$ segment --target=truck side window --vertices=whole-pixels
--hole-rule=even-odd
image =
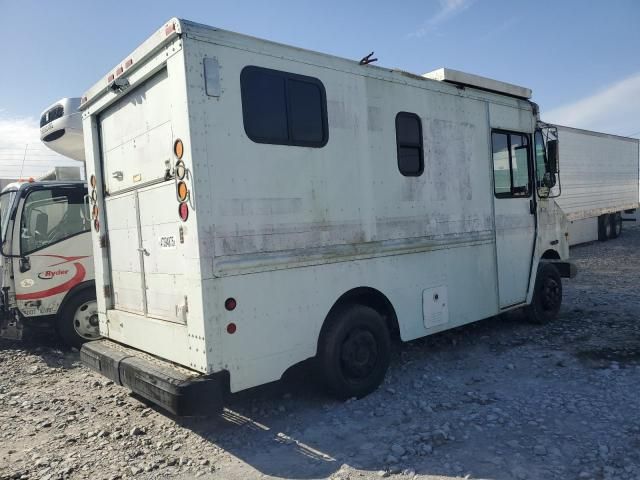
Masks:
[[[328,142],[328,127],[325,89],[320,80],[307,76],[253,66],[247,66],[242,71],[240,77],[244,129],[248,137],[254,142],[272,144],[314,147],[322,147]]]
[[[46,247],[77,234],[90,230],[89,215],[84,202],[83,194],[72,189],[54,188],[55,189],[36,190],[29,194],[25,202],[21,220],[21,254],[26,255]]]
[[[530,196],[531,185],[529,167],[530,150],[529,137],[525,134],[510,132],[494,132],[492,134],[492,145],[494,180],[494,190],[496,197],[504,198],[517,197],[526,197]]]
[[[422,135],[421,120],[419,116],[413,113],[401,112],[397,114],[395,121],[396,130],[397,158],[398,168],[401,174],[405,176],[420,176],[424,170],[423,139]]]

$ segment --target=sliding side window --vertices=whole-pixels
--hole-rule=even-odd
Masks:
[[[240,74],[243,121],[246,134],[253,141],[259,143],[314,147],[322,147],[328,142],[328,126],[325,88],[319,79],[307,76],[253,66],[246,66]]]
[[[398,168],[401,174],[405,176],[420,176],[424,170],[424,162],[422,129],[420,117],[413,113],[401,112],[397,114],[395,123],[396,127],[397,156]]]
[[[531,184],[529,164],[530,154],[530,145],[528,135],[519,133],[495,131],[492,134],[493,167],[494,173],[494,189],[496,197],[504,198],[519,197],[529,197],[531,190]]]

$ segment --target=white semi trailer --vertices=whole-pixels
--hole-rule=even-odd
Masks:
[[[90,213],[88,209],[87,186],[79,167],[56,167],[40,178],[15,182],[5,186],[0,194],[0,267],[1,277],[0,314],[0,336],[16,339],[21,338],[25,326],[36,327],[54,325],[61,338],[70,346],[80,347],[83,342],[99,338],[90,231]],[[78,99],[64,99],[45,110],[41,118],[41,140],[54,150],[76,160],[84,160],[81,116],[77,114]]]
[[[625,211],[628,215],[638,208],[639,196],[639,188],[640,140],[631,138],[561,126],[556,126],[561,147],[559,151],[559,162],[561,173],[561,194],[557,201],[569,220],[569,240],[571,245],[598,240],[604,241],[618,237],[621,233]]]
[[[557,182],[556,141],[552,130],[541,124],[529,89],[446,69],[421,76],[286,46],[173,18],[89,89],[82,100],[93,239],[100,332],[107,339],[85,343],[80,354],[85,364],[176,414],[220,405],[225,392],[235,392],[279,379],[288,367],[314,357],[319,379],[340,397],[365,396],[379,385],[387,371],[392,337],[406,341],[523,307],[536,322],[550,321],[558,313],[562,296],[561,278],[576,274],[568,258],[567,219],[550,195]]]

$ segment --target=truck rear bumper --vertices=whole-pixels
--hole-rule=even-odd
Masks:
[[[217,414],[222,408],[225,395],[229,390],[229,374],[225,371],[206,376],[177,367],[168,362],[157,359],[138,351],[109,340],[104,339],[85,343],[80,353],[83,364],[107,377],[117,384],[128,388],[134,393],[156,404],[166,410],[178,416],[187,415]]]

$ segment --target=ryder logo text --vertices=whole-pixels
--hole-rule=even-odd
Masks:
[[[64,276],[68,274],[70,270],[62,269],[58,269],[56,270],[47,270],[38,274],[38,278],[45,280],[49,280],[59,276]]]

